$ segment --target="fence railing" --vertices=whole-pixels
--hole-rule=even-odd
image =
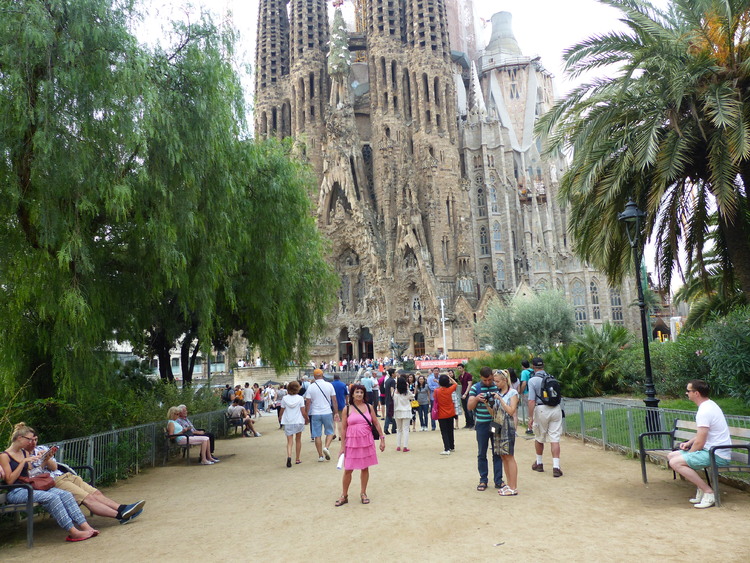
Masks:
[[[620,402],[596,400],[564,399],[563,405],[566,415],[564,422],[564,430],[566,434],[632,455],[638,454],[638,435],[648,431],[647,420],[651,415],[645,406]],[[661,430],[672,430],[675,419],[695,421],[696,412],[660,408],[655,410]],[[750,416],[724,415],[730,427],[750,428]]]
[[[58,460],[69,465],[91,465],[95,470],[97,483],[109,483],[138,472],[145,466],[154,466],[163,458],[165,445],[163,437],[167,421],[162,421],[109,431],[83,437],[58,442],[59,450],[55,455]],[[191,415],[190,419],[197,428],[201,428],[213,433],[218,437],[224,437],[226,433],[224,409],[210,412]]]

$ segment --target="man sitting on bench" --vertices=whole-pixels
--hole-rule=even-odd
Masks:
[[[243,421],[244,425],[243,430],[243,436],[248,437],[254,436],[259,438],[261,434],[255,431],[253,422],[249,414],[243,406],[244,403],[241,399],[235,398],[231,406],[228,407],[227,412],[230,418],[230,419]]]
[[[713,401],[709,399],[709,386],[705,381],[696,379],[688,381],[686,393],[689,399],[699,407],[696,416],[697,433],[695,437],[681,444],[679,448],[668,455],[669,467],[697,486],[696,496],[689,501],[697,508],[708,508],[715,504],[714,492],[710,485],[701,478],[697,471],[710,466],[710,460],[709,449],[714,446],[731,444],[731,438],[726,420],[720,407]],[[717,464],[721,466],[729,465],[731,458],[731,450],[727,449],[716,450],[715,456]]]

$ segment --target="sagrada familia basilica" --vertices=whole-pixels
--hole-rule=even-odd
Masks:
[[[450,355],[477,348],[474,326],[494,300],[554,288],[563,292],[574,306],[577,327],[609,321],[633,327],[637,322],[631,287],[611,288],[603,274],[580,262],[572,253],[565,208],[557,202],[558,181],[567,166],[564,158],[541,157],[542,146],[533,131],[536,119],[554,103],[552,76],[537,58],[522,53],[511,29],[511,13],[499,12],[491,18],[492,32],[488,45],[478,45],[472,0],[356,0],[354,29],[348,29],[338,0],[330,10],[325,0],[260,0],[256,53],[255,130],[257,138],[293,137],[298,155],[308,161],[318,176],[317,210],[319,227],[332,242],[332,258],[341,280],[337,305],[328,319],[328,330],[313,346],[313,358],[332,360],[389,356],[397,343],[414,355],[443,353],[443,341]]]

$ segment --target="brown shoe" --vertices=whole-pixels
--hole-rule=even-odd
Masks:
[[[563,476],[563,472],[558,468],[553,468],[553,477],[559,477]]]
[[[535,462],[534,462],[531,467],[533,471],[542,472],[544,472],[543,464],[539,464]]]

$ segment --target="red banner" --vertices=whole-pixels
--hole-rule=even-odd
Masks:
[[[415,364],[418,369],[431,369],[436,367],[439,368],[454,368],[460,363],[467,363],[469,359],[448,359],[444,360],[436,360],[416,361]]]

